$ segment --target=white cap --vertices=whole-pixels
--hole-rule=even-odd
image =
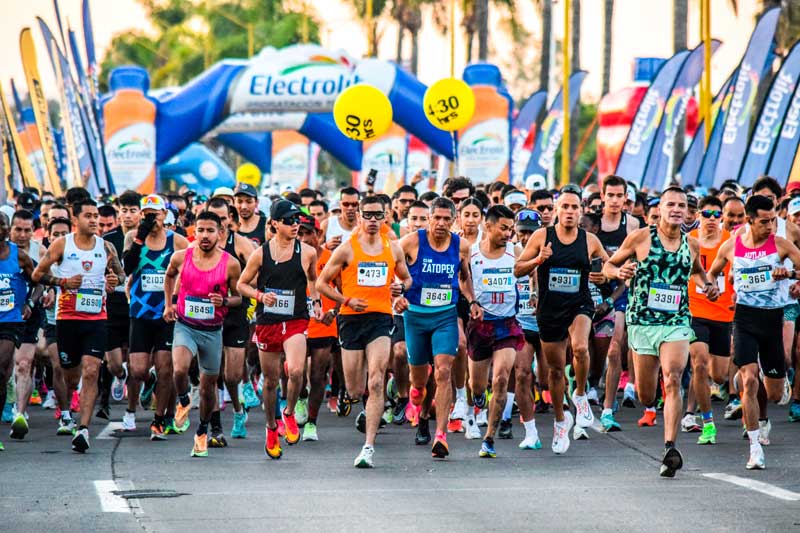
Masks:
[[[515,204],[522,206],[527,205],[527,197],[523,192],[519,191],[514,191],[507,194],[504,198],[504,202],[505,206],[510,207]]]
[[[15,213],[15,209],[12,207],[8,205],[2,205],[4,206],[0,206],[0,212],[4,213],[8,218],[8,223],[10,224],[12,218]]]
[[[175,217],[172,211],[171,210],[167,210],[164,222],[164,225],[168,225],[167,226],[176,224],[175,223]]]
[[[234,192],[230,187],[226,187],[222,186],[224,187],[219,187],[214,190],[212,195],[212,199],[213,197],[224,196],[228,196],[232,197],[234,196]]]
[[[537,190],[542,190],[547,189],[547,181],[545,176],[539,174],[535,174],[527,177],[525,181],[525,189],[530,191]]]
[[[788,207],[788,215],[794,215],[800,212],[800,197],[795,197],[790,200]]]
[[[637,191],[629,184],[627,188],[627,200],[632,202],[636,202],[636,197]]]

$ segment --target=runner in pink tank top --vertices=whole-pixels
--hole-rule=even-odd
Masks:
[[[177,306],[179,320],[191,326],[221,326],[228,310],[225,306],[215,307],[208,296],[212,293],[227,293],[226,285],[229,255],[227,252],[222,251],[220,259],[214,268],[208,271],[198,269],[193,260],[193,253],[195,249],[191,247],[186,250],[186,255],[183,268],[180,274],[180,281]]]

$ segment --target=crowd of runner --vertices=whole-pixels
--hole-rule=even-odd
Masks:
[[[615,417],[619,407],[644,409],[637,426],[655,426],[661,409],[665,448],[659,474],[672,478],[684,463],[676,444],[679,432],[697,434],[697,445],[713,445],[718,440],[711,401],[725,401],[724,418],[742,421],[742,437],[749,442],[747,469],[763,469],[771,428],[768,404],[788,405],[789,421],[800,422],[797,326],[800,292],[800,183],[783,187],[765,176],[746,191],[733,181],[716,190],[685,190],[674,186],[649,197],[618,176],[608,176],[600,186],[518,189],[503,183],[476,186],[466,177],[447,180],[441,195],[405,185],[390,196],[347,187],[327,196],[310,188],[266,199],[247,183],[216,190],[210,198],[188,194],[145,195],[127,191],[114,198],[92,199],[86,189],[72,188],[63,199],[28,189],[16,195],[16,207],[0,206],[0,407],[12,441],[27,438],[31,406],[55,410],[54,434],[69,436],[75,453],[89,450],[91,417],[120,420],[122,431],[132,431],[146,419],[153,442],[195,429],[191,456],[206,457],[209,449],[229,446],[226,438],[247,439],[261,408],[266,414],[265,455],[280,460],[286,446],[325,438],[318,425],[323,408],[343,418],[352,415],[365,440],[353,466],[373,468],[378,430],[388,424],[415,426],[414,442],[441,460],[449,455],[448,436],[460,433],[479,442],[478,457],[496,458],[495,439],[513,439],[516,416],[522,425],[521,450],[542,448],[535,415],[553,411],[552,453],[567,454],[571,440],[588,438],[587,427],[609,432],[625,430]],[[222,414],[229,403],[233,417],[223,422]]]

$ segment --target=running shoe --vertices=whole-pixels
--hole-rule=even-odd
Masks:
[[[143,409],[148,410],[151,404],[153,392],[154,392],[157,382],[157,375],[155,369],[151,367],[145,382],[142,385],[140,393],[140,403]]]
[[[626,385],[623,395],[623,399],[622,406],[629,408],[635,408],[635,391],[633,387],[629,387]]]
[[[42,405],[42,409],[51,410],[55,409],[57,406],[57,401],[54,390],[48,391],[45,399]]]
[[[355,420],[355,426],[357,430],[361,433],[366,433],[366,415],[364,411],[361,411],[357,416]]]
[[[556,454],[564,454],[568,450],[570,445],[569,432],[573,425],[573,417],[570,411],[564,411],[564,420],[560,423],[554,420],[554,434],[551,447],[553,452]]]
[[[193,404],[190,397],[190,403],[184,407],[179,400],[176,404],[175,415],[175,426],[179,431],[184,432],[188,429],[190,425],[189,415]]]
[[[70,410],[74,412],[79,412],[80,410],[80,395],[78,391],[74,391],[71,398],[70,406]]]
[[[190,404],[192,409],[199,409],[200,401],[200,393],[199,386],[192,386],[190,394]]]
[[[72,442],[72,450],[78,453],[84,453],[88,450],[90,446],[89,441],[89,434],[88,429],[84,428],[85,429],[79,429],[74,435]]]
[[[278,417],[276,421],[278,435],[282,437],[285,437],[286,432],[285,430],[285,426],[284,422],[281,417]]]
[[[252,384],[248,378],[241,387],[242,391],[242,396],[245,409],[250,409],[258,407],[262,403],[255,391]]]
[[[765,457],[763,449],[761,446],[754,446],[750,445],[750,452],[748,461],[746,465],[746,469],[751,470],[761,470],[765,469]]]
[[[512,424],[512,420],[501,420],[499,425],[498,436],[499,439],[513,439]]]
[[[656,426],[656,411],[645,410],[644,414],[637,422],[640,427],[649,426]]]
[[[612,432],[621,431],[621,426],[615,419],[612,412],[606,412],[608,413],[601,414],[600,421],[603,428],[603,432],[607,433]]]
[[[227,447],[227,441],[221,429],[214,430],[212,429],[211,435],[208,439],[208,446],[212,448],[223,448]]]
[[[150,440],[153,441],[162,441],[167,440],[165,433],[165,429],[163,423],[158,423],[154,420],[150,425],[150,433],[151,431]]]
[[[488,403],[487,392],[485,391],[479,396],[473,396],[473,402],[474,406],[481,410],[485,409]]]
[[[397,400],[394,406],[392,413],[392,422],[396,425],[403,425],[407,421],[406,412],[406,407],[409,402],[407,398]]]
[[[419,413],[419,409],[413,405],[409,401],[406,406],[406,410],[405,412],[406,418],[412,427],[416,427],[418,423]]]
[[[164,431],[165,435],[177,435],[183,433],[175,426],[174,417],[165,418],[164,425]]]
[[[302,441],[318,441],[317,426],[311,422],[307,422],[303,429]]]
[[[190,456],[193,457],[208,457],[208,434],[196,435],[195,433],[194,438],[194,444]]]
[[[759,443],[763,446],[770,445],[770,441],[771,423],[769,420],[759,420]]]
[[[337,411],[337,406],[338,402],[337,397],[333,396],[332,396],[330,397],[329,397],[327,402],[328,408],[331,413],[336,413]]]
[[[425,399],[427,392],[425,388],[420,389],[412,386],[410,389],[409,397],[411,404],[418,407],[422,405],[422,404]]]
[[[6,403],[3,410],[2,415],[1,421],[4,423],[10,423],[14,420],[14,415],[13,404]]]
[[[484,458],[496,458],[497,456],[496,451],[494,445],[493,439],[487,438],[482,441],[481,447],[479,453],[479,457]]]
[[[390,404],[386,406],[385,405],[385,409],[382,415],[379,423],[379,427],[382,428],[389,424],[393,422],[393,412]]]
[[[737,420],[742,418],[743,411],[742,410],[743,408],[741,402],[738,398],[734,398],[726,405],[724,413],[724,419],[729,420]]]
[[[29,405],[33,405],[38,406],[42,404],[42,400],[38,390],[34,388],[31,394],[29,401]]]
[[[788,420],[791,422],[800,422],[800,403],[792,403],[789,409]]]
[[[386,396],[394,402],[399,396],[396,382],[394,376],[391,376],[387,382],[386,387]]]
[[[23,414],[17,414],[12,423],[10,434],[10,438],[18,440],[22,440],[29,431],[29,427],[28,422]]]
[[[476,416],[476,422],[479,427],[487,427],[488,423],[488,409],[481,409]]]
[[[681,454],[676,448],[672,447],[665,450],[660,467],[660,477],[666,477],[673,478],[678,470],[682,469],[683,462]]]
[[[361,451],[354,461],[354,468],[374,468],[374,463],[373,459],[374,453],[374,448],[371,446],[366,444],[362,447]]]
[[[348,396],[344,392],[340,392],[337,403],[337,416],[342,417],[347,417],[351,412],[351,402]]]
[[[266,439],[264,449],[266,455],[272,459],[276,460],[281,458],[282,454],[279,437],[277,429],[272,429],[266,428]]]
[[[712,445],[716,443],[716,439],[717,431],[714,423],[703,424],[702,434],[699,436],[697,444],[702,445]]]
[[[780,406],[787,405],[791,401],[792,397],[792,386],[790,381],[788,377],[784,377],[784,388],[782,396],[778,403]]]
[[[456,400],[453,409],[449,417],[452,420],[463,420],[466,418],[468,406],[466,398],[460,398]]]
[[[60,418],[58,424],[57,435],[62,436],[73,435],[76,429],[74,421],[70,418]]]
[[[436,438],[432,447],[432,457],[435,458],[442,459],[446,458],[449,454],[449,448],[446,441],[446,437],[436,437]]]
[[[447,433],[464,433],[465,429],[463,421],[459,419],[448,420]]]
[[[308,418],[308,399],[299,398],[296,403],[294,415],[298,426],[302,426],[307,422]]]
[[[577,441],[578,440],[589,440],[589,436],[585,429],[577,425],[573,426],[573,440]]]
[[[133,431],[136,429],[135,418],[135,413],[133,413],[126,411],[123,416],[122,421],[122,427],[123,431]]]
[[[0,442],[0,451],[4,451],[5,450],[4,446],[2,442]]]
[[[596,388],[593,387],[588,390],[586,395],[588,401],[590,405],[595,406],[600,406],[599,396]]]
[[[537,433],[533,435],[528,436],[517,446],[521,449],[526,450],[537,450],[542,448],[542,445]]]
[[[119,378],[115,376],[113,379],[110,393],[113,400],[117,402],[121,402],[124,398],[125,386],[125,380]]]
[[[429,427],[429,420],[420,418],[415,437],[415,445],[426,445],[431,442],[431,435]]]
[[[583,428],[591,427],[594,422],[594,416],[588,401],[587,395],[579,396],[573,392],[572,396],[572,400],[576,407],[576,425]]]
[[[107,405],[101,405],[98,410],[95,416],[102,419],[107,420],[111,419],[110,418],[110,407]]]
[[[696,415],[692,413],[688,413],[681,419],[681,431],[689,433],[701,432],[702,430],[701,426],[697,424]]]
[[[469,440],[481,439],[482,435],[474,417],[467,420],[466,425],[465,438]]]
[[[287,415],[284,410],[282,417],[285,427],[285,433],[284,437],[288,445],[292,445],[298,442],[300,438],[300,432],[295,414]]]
[[[235,439],[243,439],[247,437],[247,430],[245,425],[246,419],[246,413],[243,411],[239,413],[234,412],[233,419],[233,427],[231,433],[231,437]]]

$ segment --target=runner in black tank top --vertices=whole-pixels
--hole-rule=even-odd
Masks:
[[[261,246],[263,256],[257,284],[258,289],[263,292],[275,292],[278,296],[278,300],[275,305],[267,309],[259,302],[257,309],[257,324],[273,324],[298,319],[309,320],[308,307],[306,298],[307,282],[301,260],[301,248],[299,240],[294,243],[291,260],[278,263],[272,258],[268,241]]]
[[[553,326],[563,331],[563,337],[552,340],[555,342],[566,338],[566,330],[576,315],[585,314],[591,318],[595,312],[588,284],[588,275],[591,266],[588,253],[586,232],[579,228],[576,240],[566,245],[559,240],[554,226],[546,229],[546,243],[551,243],[552,256],[536,270],[539,290],[539,304],[537,308],[537,319],[540,329]]]
[[[258,245],[264,244],[266,237],[266,217],[262,216],[259,216],[259,221],[256,226],[255,229],[249,232],[238,231],[239,234],[249,239],[254,242]]]
[[[628,214],[622,212],[619,227],[611,231],[604,231],[602,228],[602,221],[600,230],[597,235],[607,252],[608,253],[613,254],[621,246],[628,234],[627,221]]]

